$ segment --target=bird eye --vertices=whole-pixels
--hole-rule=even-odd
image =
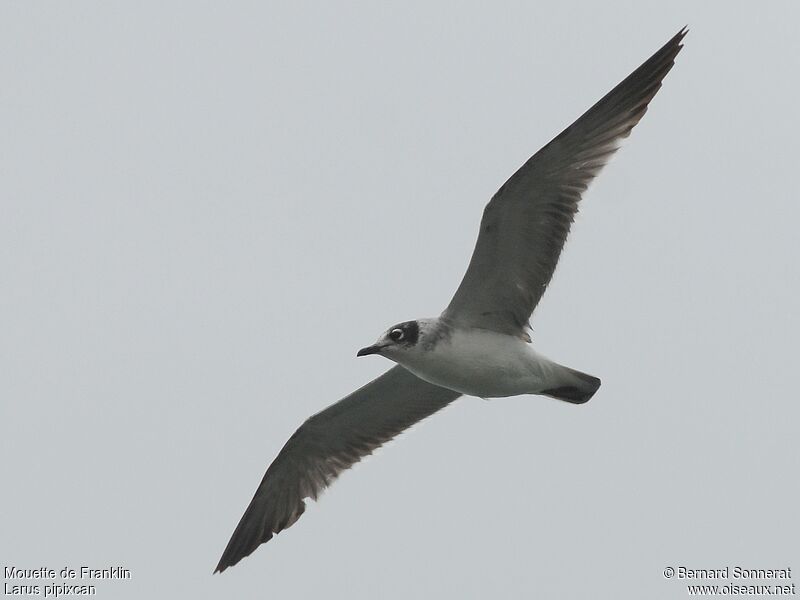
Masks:
[[[402,340],[404,335],[404,334],[402,330],[398,328],[396,328],[391,331],[389,335],[390,339],[391,339],[396,342]]]

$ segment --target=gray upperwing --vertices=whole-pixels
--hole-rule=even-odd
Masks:
[[[257,547],[294,523],[305,510],[305,498],[317,499],[320,493],[334,481],[340,473],[412,425],[439,410],[460,396],[458,392],[436,386],[421,380],[400,366],[395,366],[381,376],[334,404],[311,417],[292,435],[266,472],[254,496],[234,532],[215,570],[219,573],[252,553]]]
[[[525,327],[551,279],[583,192],[646,112],[648,104],[661,86],[661,82],[672,67],[687,30],[683,29],[658,51],[571,125],[527,161],[499,190],[485,208],[476,245],[467,271],[457,291],[442,316],[457,325],[484,328],[512,335],[525,335]]]

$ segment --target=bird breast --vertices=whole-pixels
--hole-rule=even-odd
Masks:
[[[533,392],[541,383],[541,371],[538,367],[537,356],[528,344],[519,338],[482,329],[456,330],[448,336],[443,338],[432,348],[408,354],[400,362],[410,371],[428,382],[469,395],[484,397],[501,397]]]

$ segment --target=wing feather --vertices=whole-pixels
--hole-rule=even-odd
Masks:
[[[456,325],[489,329],[512,335],[526,335],[525,329],[532,313],[551,279],[584,191],[646,112],[649,103],[660,88],[663,79],[672,67],[686,32],[685,28],[571,125],[527,161],[497,192],[484,210],[479,236],[467,271],[457,291],[442,316]]]
[[[220,573],[250,554],[261,544],[270,540],[274,535],[294,524],[304,511],[306,498],[316,499],[344,471],[412,425],[439,410],[459,397],[459,393],[424,382],[400,366],[395,366],[381,376],[307,420],[290,438],[266,472],[254,496],[234,532],[215,570]]]

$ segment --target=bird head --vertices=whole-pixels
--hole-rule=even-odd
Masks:
[[[383,333],[373,345],[363,348],[357,352],[357,356],[364,356],[372,354],[379,354],[391,359],[394,359],[403,353],[414,349],[420,337],[420,323],[415,320],[397,324],[391,327]]]

